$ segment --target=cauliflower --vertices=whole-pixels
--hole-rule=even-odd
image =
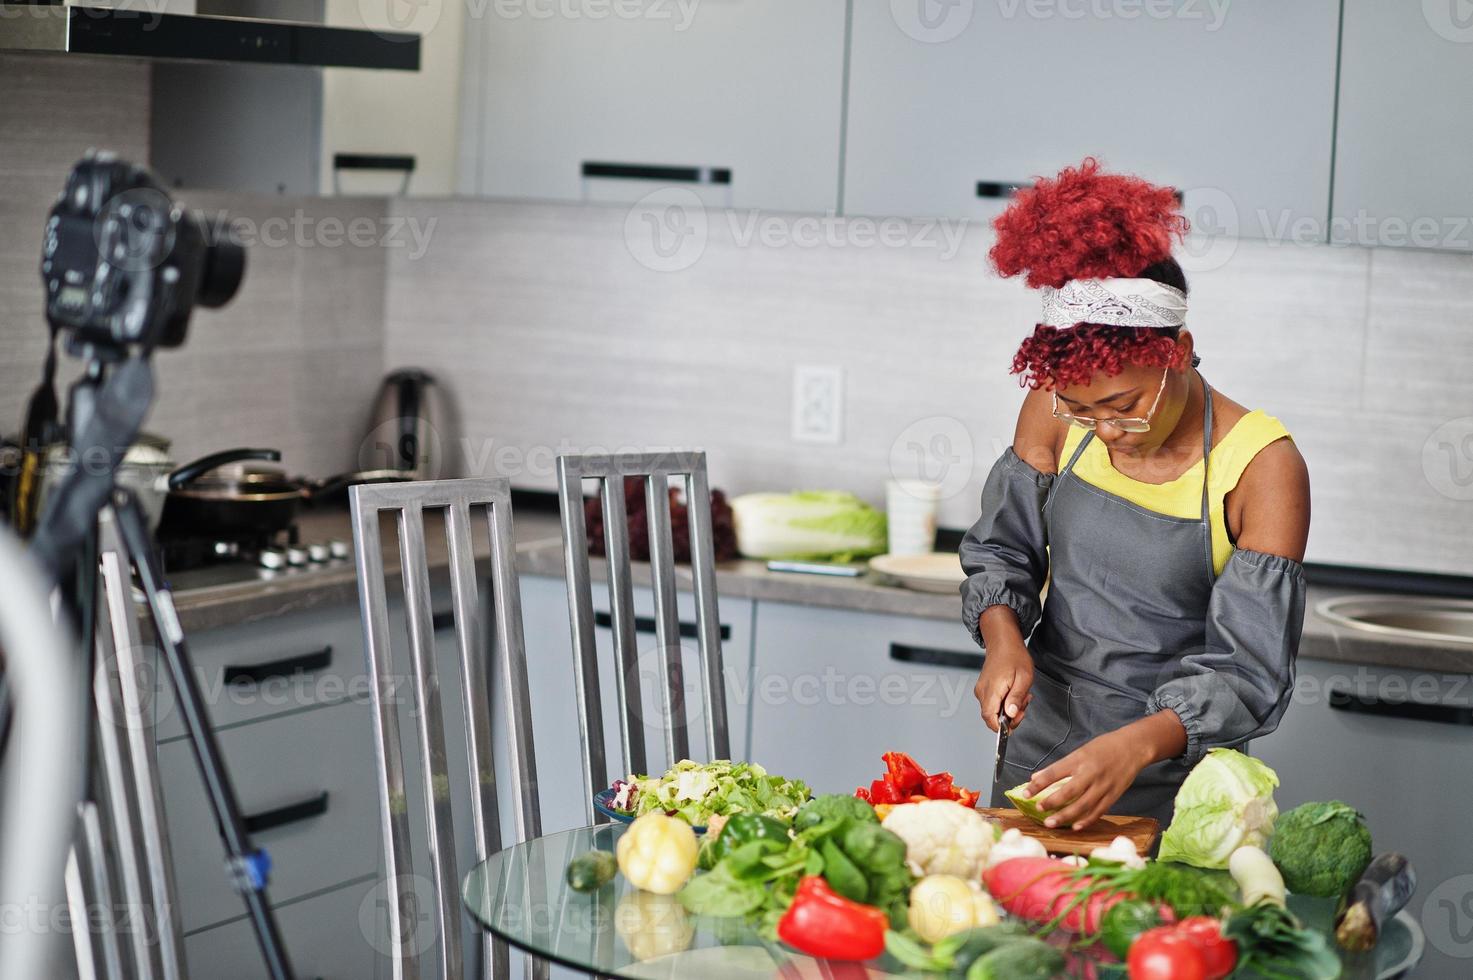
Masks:
[[[1101,860],[1117,863],[1131,869],[1143,869],[1146,865],[1145,859],[1140,856],[1134,844],[1127,836],[1116,836],[1108,846],[1094,848],[1089,855],[1090,861]]]
[[[1024,834],[1018,828],[1010,828],[1004,832],[990,850],[985,867],[990,868],[1007,860],[1023,857],[1032,857],[1043,858],[1048,856],[1045,846],[1038,840]]]
[[[972,880],[980,876],[996,837],[993,826],[974,809],[949,800],[931,800],[895,806],[881,825],[905,841],[907,862],[918,876],[942,874]]]

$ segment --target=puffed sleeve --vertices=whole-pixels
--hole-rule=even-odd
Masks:
[[[1048,573],[1047,538],[1042,506],[1055,476],[1036,470],[1008,448],[994,465],[986,481],[981,498],[981,516],[965,536],[958,553],[967,577],[961,586],[964,622],[976,642],[982,643],[977,620],[984,610],[995,605],[1006,605],[1017,614],[1024,638],[1036,627],[1041,613],[1039,597]]]
[[[1291,559],[1249,550],[1235,551],[1214,585],[1209,604],[1204,649],[1188,652],[1175,664],[1148,701],[1147,714],[1170,708],[1180,717],[1189,738],[1184,761],[1193,765],[1212,747],[1235,747],[1253,738],[1270,733],[1276,728],[1291,698],[1306,599],[1306,585],[1302,564]]]

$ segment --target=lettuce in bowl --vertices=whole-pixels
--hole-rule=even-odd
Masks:
[[[769,774],[761,765],[723,760],[704,763],[684,759],[661,776],[633,775],[615,785],[629,790],[620,794],[627,810],[637,816],[655,812],[678,815],[693,826],[706,826],[713,816],[727,816],[740,812],[757,812],[788,820],[812,793],[805,782]]]

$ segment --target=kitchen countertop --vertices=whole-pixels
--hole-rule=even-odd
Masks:
[[[890,585],[872,574],[852,579],[767,571],[765,562],[742,559],[717,565],[718,595],[956,622],[960,631],[960,596],[919,592]],[[319,607],[358,603],[354,563],[344,561],[335,567],[283,573],[275,579],[193,589],[183,575],[174,599],[185,631],[199,631],[262,620]],[[1408,642],[1336,627],[1313,613],[1315,604],[1351,590],[1310,586],[1300,654],[1332,662],[1473,675],[1473,648],[1455,643]],[[563,578],[560,529],[556,514],[533,509],[518,512],[514,520],[519,575]],[[307,512],[298,521],[304,540],[352,537],[346,510]],[[447,550],[439,519],[427,513],[426,534],[432,585],[448,583]],[[396,591],[399,566],[394,528],[384,525],[385,563],[391,594]],[[688,587],[690,570],[683,566],[676,569],[677,587]],[[649,582],[648,566],[637,565],[634,576],[636,585]],[[477,547],[478,571],[487,572],[485,547]],[[593,560],[593,578],[602,580],[603,561]]]

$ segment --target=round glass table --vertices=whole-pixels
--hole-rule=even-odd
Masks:
[[[864,964],[821,962],[766,940],[746,921],[689,916],[674,896],[659,896],[633,889],[620,874],[611,885],[591,894],[576,893],[565,884],[564,872],[570,860],[595,848],[611,852],[626,826],[615,824],[556,833],[500,851],[468,874],[461,891],[468,910],[482,926],[514,946],[543,959],[600,976],[650,980],[697,977],[703,980],[751,980],[776,976],[788,980],[865,980],[901,976],[920,977],[887,957]],[[1384,929],[1381,942],[1371,954],[1344,957],[1344,980],[1387,980],[1408,975],[1422,958],[1424,936],[1413,918],[1404,911]],[[1329,931],[1334,909],[1329,901],[1291,897],[1291,907],[1307,925]]]

